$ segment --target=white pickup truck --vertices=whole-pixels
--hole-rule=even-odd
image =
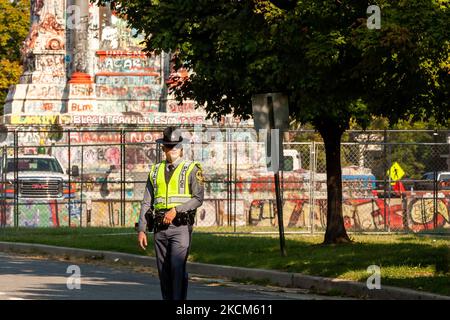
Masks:
[[[14,198],[17,191],[18,199],[51,199],[60,200],[68,198],[74,198],[76,189],[73,177],[77,177],[79,174],[78,166],[73,166],[69,180],[69,171],[64,172],[61,164],[56,157],[47,155],[20,155],[16,158],[9,158],[0,160],[2,164],[0,168],[1,178],[1,184],[0,197],[5,198]]]

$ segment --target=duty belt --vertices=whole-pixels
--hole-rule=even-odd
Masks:
[[[185,212],[181,213],[177,213],[176,217],[173,219],[172,224],[176,226],[187,225],[192,225],[194,224],[195,216],[195,210],[193,211]],[[155,213],[154,222],[155,220],[154,228],[154,232],[159,232],[157,231],[168,229],[169,225],[163,223],[164,217],[166,212],[170,211],[168,210],[156,210]]]

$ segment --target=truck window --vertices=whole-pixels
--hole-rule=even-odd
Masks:
[[[44,159],[36,158],[18,158],[17,161],[17,171],[43,171],[63,173],[62,169],[58,162],[54,159],[48,158]],[[14,159],[8,159],[7,161],[6,172],[14,172],[15,162],[14,164]]]
[[[284,156],[283,161],[283,171],[293,171],[294,160],[292,156]]]
[[[427,173],[423,175],[421,179],[422,180],[432,180],[433,178],[433,174],[431,173]]]

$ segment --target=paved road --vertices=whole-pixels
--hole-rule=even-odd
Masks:
[[[129,268],[104,265],[78,264],[81,275],[80,289],[77,290],[72,271],[67,272],[69,266],[75,264],[74,262],[31,258],[19,255],[0,253],[0,299],[5,300],[24,299],[105,300],[161,300],[159,281],[155,274],[134,271]],[[278,288],[270,288],[259,286],[242,285],[217,279],[208,279],[193,277],[189,283],[188,300],[247,300],[251,299],[260,300],[293,299],[326,299],[327,297],[309,294],[292,289],[286,289],[282,291]],[[68,279],[74,289],[70,290],[67,285]]]

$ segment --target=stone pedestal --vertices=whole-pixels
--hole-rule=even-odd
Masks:
[[[130,125],[139,126],[176,124],[187,125],[203,124],[206,116],[203,110],[194,110],[194,101],[188,101],[180,105],[168,93],[167,86],[189,75],[184,69],[176,72],[170,68],[170,58],[168,54],[154,55],[143,52],[142,37],[134,37],[135,32],[129,28],[125,21],[117,17],[109,7],[98,7],[87,0],[31,0],[31,25],[29,34],[22,49],[24,72],[18,84],[10,88],[4,108],[4,123],[14,126],[29,125],[52,125],[57,120],[60,124],[78,127]]]
[[[65,12],[65,0],[46,1],[40,0],[31,0],[31,24],[30,31],[21,49],[24,72],[20,79],[19,84],[11,87],[5,102],[4,111],[5,115],[21,117],[31,115],[57,115],[66,111],[65,101],[66,71],[65,61],[66,49],[66,32],[64,16]]]
[[[68,114],[84,114],[97,113],[97,109],[96,96],[95,86],[94,82],[89,74],[80,72],[76,72],[72,74],[71,80],[68,83],[68,91],[67,110]]]

